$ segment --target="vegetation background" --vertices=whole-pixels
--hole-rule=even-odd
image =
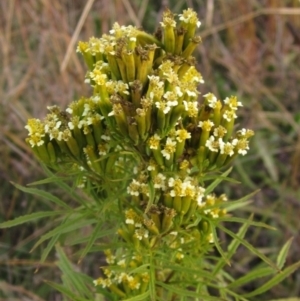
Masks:
[[[254,212],[255,218],[277,228],[277,231],[254,229],[248,233],[248,240],[268,256],[275,255],[288,238],[295,237],[286,263],[290,264],[300,259],[300,105],[300,0],[171,0],[167,1],[133,0],[64,0],[0,0],[0,103],[0,222],[22,215],[47,209],[52,205],[42,200],[17,190],[9,181],[24,185],[45,177],[43,170],[24,141],[27,133],[24,127],[29,117],[44,118],[47,106],[56,104],[65,108],[69,102],[83,95],[88,95],[90,89],[83,82],[86,70],[82,58],[75,53],[75,47],[78,40],[87,40],[92,36],[98,36],[108,31],[114,22],[126,25],[131,24],[142,27],[149,32],[153,32],[165,7],[169,7],[175,13],[181,12],[183,8],[192,7],[197,11],[202,22],[199,32],[204,42],[198,47],[199,69],[206,81],[200,89],[204,94],[210,90],[221,98],[235,93],[244,104],[239,126],[255,129],[256,134],[253,140],[250,154],[236,161],[232,177],[240,180],[241,185],[223,185],[222,189],[234,199],[255,190],[261,189],[252,199],[252,203],[235,214],[245,217]],[[46,284],[44,279],[60,282],[60,272],[55,263],[57,254],[52,253],[41,266],[39,260],[43,245],[30,254],[30,250],[37,239],[51,227],[51,220],[28,224],[24,226],[0,230],[0,300],[48,300],[59,301],[63,298]],[[300,270],[278,286],[256,300],[268,300],[287,297],[300,296]],[[245,274],[260,262],[240,247],[230,268],[233,275]],[[76,264],[72,248],[63,249],[79,270],[93,277],[98,277],[99,256],[90,256],[80,264]],[[45,189],[57,195],[61,194],[56,187],[44,185]],[[244,291],[250,291],[259,283],[259,279],[253,285],[244,287]],[[91,231],[87,228],[81,231]]]

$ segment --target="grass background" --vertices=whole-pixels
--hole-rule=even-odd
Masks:
[[[286,240],[293,236],[294,240],[287,261],[288,265],[300,259],[300,187],[300,0],[218,0],[178,1],[81,0],[1,0],[0,5],[0,161],[0,222],[22,215],[47,209],[50,205],[39,199],[23,193],[12,186],[10,181],[24,185],[44,177],[44,173],[24,141],[27,134],[24,126],[29,117],[44,118],[47,106],[56,104],[65,108],[70,101],[89,93],[89,88],[83,81],[86,69],[81,58],[75,52],[75,46],[78,40],[87,40],[92,36],[98,36],[108,31],[114,22],[141,26],[149,32],[153,32],[165,6],[179,14],[184,7],[193,7],[199,15],[202,25],[199,31],[203,41],[195,53],[199,59],[199,69],[206,83],[200,87],[202,94],[211,91],[221,98],[235,94],[244,104],[239,120],[240,126],[255,129],[256,135],[252,141],[251,150],[247,156],[236,161],[232,177],[241,180],[241,185],[223,185],[223,189],[234,199],[257,189],[261,190],[252,199],[253,203],[235,213],[246,218],[253,211],[255,218],[277,228],[277,232],[255,229],[248,232],[248,240],[268,256],[274,257]],[[60,282],[60,273],[55,264],[56,254],[52,253],[46,262],[38,264],[42,247],[29,254],[34,243],[41,234],[51,228],[51,220],[28,224],[24,226],[0,230],[0,300],[62,300],[61,296],[44,283],[45,279]],[[268,293],[254,300],[267,300],[300,295],[300,270]],[[240,247],[230,270],[235,275],[244,274],[261,263]],[[92,256],[75,267],[93,277],[98,276],[98,268]],[[260,283],[258,279],[253,285],[244,287],[245,291],[250,291]],[[54,187],[43,186],[47,190],[59,194]],[[72,249],[68,247],[65,251],[72,260]]]

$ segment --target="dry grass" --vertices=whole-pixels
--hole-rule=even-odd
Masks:
[[[89,92],[88,87],[83,82],[85,68],[82,61],[74,51],[78,39],[86,40],[91,36],[107,32],[115,20],[122,24],[134,24],[152,31],[165,5],[180,13],[182,5],[192,6],[201,16],[203,27],[201,32],[204,42],[199,48],[200,68],[206,81],[203,93],[209,90],[223,98],[229,94],[237,94],[244,102],[244,111],[240,123],[257,131],[251,154],[236,163],[235,176],[241,179],[242,185],[230,189],[232,196],[239,196],[260,187],[262,191],[256,195],[253,205],[240,214],[256,213],[256,217],[280,229],[275,233],[255,231],[249,235],[249,239],[266,253],[276,250],[288,237],[295,236],[289,260],[289,264],[299,259],[300,247],[299,225],[300,203],[300,67],[300,2],[296,0],[255,0],[243,1],[239,0],[165,1],[140,1],[118,0],[114,1],[98,0],[81,1],[77,0],[60,1],[56,0],[5,0],[0,2],[0,49],[1,53],[0,94],[1,107],[0,114],[0,173],[1,179],[0,198],[0,219],[5,220],[27,213],[43,209],[44,204],[37,200],[14,189],[9,181],[25,184],[42,177],[42,171],[24,141],[26,134],[24,126],[30,116],[41,118],[46,114],[46,106],[56,104],[64,107],[72,100]],[[38,223],[14,229],[1,230],[0,235],[0,300],[61,300],[59,296],[51,291],[42,281],[46,278],[58,281],[59,273],[55,267],[53,257],[34,274],[38,266],[39,250],[28,254],[34,240],[50,226]],[[300,296],[299,272],[270,292],[268,297]],[[241,259],[235,267],[240,273],[246,273],[254,263],[253,258],[241,250],[238,255]]]

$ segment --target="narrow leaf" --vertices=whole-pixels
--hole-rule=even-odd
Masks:
[[[230,263],[227,257],[227,256],[221,247],[218,241],[218,235],[217,235],[215,226],[212,222],[208,220],[209,223],[212,231],[214,243],[223,260],[229,265],[230,265]]]
[[[251,297],[256,296],[265,292],[269,290],[276,285],[281,282],[291,274],[297,270],[300,266],[300,261],[298,261],[298,262],[288,267],[274,276],[273,278],[257,289],[255,290],[250,293],[243,295],[243,297]]]
[[[240,287],[245,284],[247,284],[252,281],[256,280],[256,279],[268,276],[274,273],[274,271],[272,268],[268,267],[264,267],[262,268],[256,269],[252,271],[247,273],[246,275],[239,278],[227,286],[227,288],[231,288],[229,289]]]
[[[96,239],[98,238],[100,230],[103,225],[104,224],[99,222],[94,229],[91,235],[90,236],[89,240],[81,254],[78,262],[82,262],[81,261],[90,250],[92,246],[93,246]]]
[[[237,249],[240,244],[240,241],[234,238],[228,247],[228,250],[226,256],[228,260],[234,255]],[[250,223],[246,222],[248,223],[244,223],[237,233],[237,236],[242,239],[243,239],[250,225]],[[223,258],[218,262],[213,272],[213,275],[217,275],[220,270],[225,266],[226,262]],[[253,217],[253,215],[248,219],[251,221]]]
[[[149,291],[146,292],[137,296],[132,297],[128,299],[124,299],[124,301],[139,301],[146,300],[146,298],[150,295],[149,292]]]
[[[42,263],[44,262],[55,245],[58,240],[60,236],[60,232],[59,234],[54,235],[48,243],[45,249],[43,250],[40,261]]]
[[[232,169],[232,167],[230,168],[226,171],[219,177],[208,186],[205,190],[205,195],[207,195],[212,192],[215,188],[217,186],[222,182],[231,171]]]
[[[279,268],[268,258],[263,254],[260,252],[249,243],[246,240],[242,239],[236,235],[236,234],[219,224],[218,227],[223,231],[228,234],[232,237],[240,241],[241,245],[242,244],[254,254],[258,256],[260,258],[266,263],[277,271],[279,271]]]
[[[60,234],[71,232],[75,230],[79,229],[91,224],[95,223],[96,221],[95,219],[87,220],[82,220],[83,216],[79,216],[79,217],[72,219],[70,219],[64,222],[59,226],[43,235],[35,244],[32,249],[33,250],[39,245],[46,240],[49,239],[55,235]]]
[[[81,297],[79,297],[71,291],[67,289],[64,285],[62,285],[49,281],[46,280],[45,282],[56,290],[60,292],[64,295],[70,298],[70,300],[77,301],[90,301],[90,299],[86,299]]]
[[[0,224],[0,228],[7,228],[19,225],[27,222],[31,222],[38,219],[42,218],[47,217],[58,215],[66,212],[62,211],[42,211],[44,212],[39,212],[33,213],[23,216],[18,217],[12,220],[7,221]]]
[[[72,208],[66,204],[66,203],[50,193],[46,192],[46,191],[35,188],[27,188],[18,184],[12,182],[13,185],[20,190],[27,193],[34,195],[39,196],[54,203],[59,206],[64,208],[68,210],[72,210]]]
[[[58,244],[56,247],[56,251],[58,252],[59,258],[58,266],[62,271],[64,274],[68,279],[76,291],[80,294],[85,294],[88,298],[93,298],[93,294],[92,293],[82,281],[82,280],[79,276],[74,270],[71,263],[68,259],[63,250]]]
[[[290,238],[285,244],[280,251],[278,256],[277,259],[277,264],[280,269],[282,269],[285,263],[288,253],[289,250],[293,240],[293,238]]]
[[[192,297],[197,298],[203,298],[203,300],[208,301],[227,301],[222,298],[206,295],[199,294],[199,293],[188,290],[186,290],[181,288],[177,285],[169,285],[159,281],[156,284],[164,288],[168,291],[174,292],[176,294],[180,296]]]

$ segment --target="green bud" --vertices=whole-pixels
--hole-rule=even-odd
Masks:
[[[131,96],[132,102],[137,108],[138,106],[139,108],[142,95],[142,91],[143,87],[141,82],[139,80],[135,80],[130,84],[131,90]]]
[[[166,122],[166,118],[165,114],[161,109],[157,109],[157,128],[159,129],[160,133],[163,133],[164,131],[165,126]]]
[[[183,197],[182,198],[182,202],[181,200],[182,204],[181,211],[184,216],[189,210],[191,204],[192,198],[187,196]]]
[[[146,117],[145,110],[143,109],[138,109],[136,110],[137,114],[135,117],[135,119],[137,123],[137,127],[140,138],[144,141],[146,138]]]
[[[95,139],[92,133],[91,132],[90,128],[87,129],[90,131],[86,132],[85,137],[87,143],[85,144],[92,146],[94,148],[96,148],[96,144]]]
[[[122,58],[117,57],[116,59],[117,61],[121,76],[122,81],[126,83],[128,82],[127,75],[126,66],[123,60],[122,59]]]
[[[133,117],[129,118],[128,119],[128,130],[129,136],[134,143],[134,145],[137,145],[139,141],[139,135],[137,127],[137,123]]]
[[[148,220],[144,220],[144,224],[149,231],[151,233],[155,235],[159,235],[159,230],[156,225],[152,219],[146,219]]]
[[[128,232],[123,229],[121,229],[121,228],[117,230],[118,235],[120,235],[127,243],[131,243],[132,242],[131,237]]]
[[[114,284],[111,284],[109,287],[110,291],[118,296],[122,298],[125,298],[126,296],[125,292],[124,292],[120,289]]]
[[[179,117],[181,116],[183,117],[185,113],[185,109],[184,105],[177,105],[176,107],[172,108],[172,110],[168,126],[168,131],[172,129],[178,121]]]
[[[164,233],[170,230],[173,225],[173,218],[175,217],[176,213],[176,211],[174,209],[165,207],[164,210],[162,222],[162,232]]]
[[[111,153],[107,159],[106,161],[105,172],[106,174],[110,174],[112,171],[116,161],[118,157],[118,154],[116,153]]]
[[[135,70],[136,72],[135,66],[135,62],[134,58],[133,51],[125,51],[122,53],[124,64],[125,62],[126,69],[126,73],[127,81],[129,82],[133,82],[135,79]]]
[[[56,163],[57,159],[56,151],[54,146],[52,142],[50,142],[52,141],[48,142],[47,146],[47,150],[50,160],[51,163]]]
[[[164,164],[163,158],[161,152],[160,146],[159,145],[158,149],[151,149],[153,156],[158,165],[163,166]]]
[[[173,55],[175,48],[175,39],[174,28],[172,26],[166,25],[164,28],[164,41],[165,51],[168,53],[172,53]]]
[[[183,45],[184,35],[186,31],[184,28],[181,27],[176,29],[175,41],[175,45],[174,54],[179,55],[182,53],[182,49]]]
[[[226,160],[228,156],[227,154],[222,154],[220,153],[217,158],[216,161],[216,166],[219,168],[223,167]]]
[[[181,141],[182,142],[177,141],[176,145],[176,149],[174,159],[175,161],[180,158],[181,155],[183,154],[185,146],[185,140]]]
[[[171,194],[166,193],[168,194],[164,194],[163,197],[162,201],[165,206],[169,208],[172,208],[173,200],[173,198],[169,195]]]
[[[198,225],[199,230],[203,232],[204,233],[209,233],[210,231],[210,227],[208,222],[204,220],[201,220],[199,224]]]
[[[66,142],[67,145],[69,149],[73,155],[77,160],[80,160],[80,150],[76,140],[71,136]]]
[[[71,157],[73,157],[72,154],[65,141],[62,140],[62,141],[55,139],[57,140],[55,140],[59,147],[62,153],[69,155]]]
[[[88,144],[86,148],[84,148],[84,153],[86,154],[87,158],[90,162],[90,166],[97,172],[101,174],[103,173],[99,159],[99,158],[95,152],[94,147]]]
[[[113,55],[107,54],[107,60],[109,65],[112,72],[113,77],[117,80],[119,80],[121,79],[121,75],[118,65],[118,63],[115,56]]]
[[[46,164],[52,163],[51,162],[51,158],[48,153],[47,147],[44,142],[42,145],[36,147],[37,153],[39,158]]]
[[[86,146],[86,143],[84,135],[81,129],[80,130],[77,126],[72,130],[72,134],[75,139],[76,140],[79,147],[81,149]]]
[[[177,196],[173,197],[173,202],[172,207],[177,211],[175,212],[180,213],[182,208],[182,201],[180,196]]]
[[[202,40],[201,41],[201,37],[197,36],[193,38],[192,38],[185,49],[184,50],[182,54],[182,57],[187,58],[193,53],[197,46]]]

